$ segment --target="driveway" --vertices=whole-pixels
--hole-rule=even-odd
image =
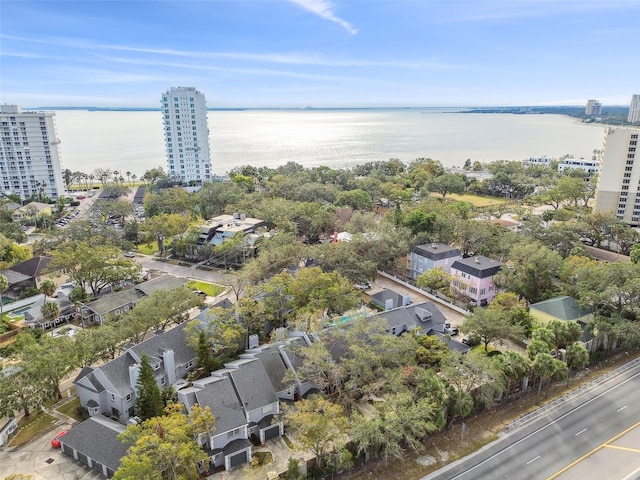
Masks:
[[[8,448],[5,446],[0,448],[0,476],[3,478],[9,475],[19,473],[33,476],[33,480],[73,480],[80,479],[84,480],[105,479],[100,473],[76,461],[71,457],[51,447],[51,440],[59,431],[71,428],[71,423],[59,420],[54,429],[46,434],[17,449]]]

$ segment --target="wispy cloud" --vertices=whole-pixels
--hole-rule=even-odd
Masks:
[[[54,38],[30,38],[0,35],[0,38],[4,38],[18,41],[89,50],[93,53],[98,50],[106,50],[185,58],[202,59],[221,59],[295,65],[310,65],[334,67],[384,67],[418,69],[434,69],[438,70],[456,68],[455,66],[444,62],[425,60],[369,60],[332,58],[320,55],[301,53],[267,53],[199,51],[159,48],[142,47],[131,45],[122,45],[93,43],[84,39]],[[139,61],[135,58],[133,63]]]
[[[351,35],[355,35],[359,31],[345,20],[337,16],[334,11],[335,6],[330,0],[290,0],[289,1],[310,12],[324,19],[335,23],[341,26],[348,31]]]

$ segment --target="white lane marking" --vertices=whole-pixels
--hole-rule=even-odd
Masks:
[[[608,388],[604,391],[566,412],[551,422],[547,423],[516,441],[506,446],[506,447],[478,463],[472,466],[465,471],[449,479],[450,480],[455,480],[463,476],[485,464],[502,454],[508,451],[527,440],[531,437],[543,431],[562,420],[566,417],[585,407],[591,403],[613,391],[640,376],[640,371],[630,377]],[[619,379],[616,375],[610,380]],[[626,371],[619,374],[621,375],[627,372]]]
[[[626,405],[622,407],[617,410],[617,412],[621,412],[623,410],[627,408],[627,405]]]
[[[532,459],[526,463],[528,465],[532,463],[540,458],[540,456],[536,456],[536,457]]]
[[[585,432],[586,430],[587,432],[587,428],[584,428],[584,429],[576,433],[574,436],[577,436]]]

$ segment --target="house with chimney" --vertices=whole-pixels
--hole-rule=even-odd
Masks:
[[[105,415],[121,423],[126,423],[134,414],[137,382],[142,354],[146,354],[153,369],[156,380],[161,389],[175,384],[186,376],[196,365],[196,355],[194,349],[187,345],[184,332],[187,322],[170,330],[157,332],[154,336],[134,346],[127,348],[123,354],[99,367],[85,366],[73,382],[81,405],[86,408],[90,416]]]
[[[481,255],[474,256],[456,260],[451,266],[450,274],[453,276],[451,287],[454,293],[459,296],[464,298],[469,302],[475,305],[487,305],[498,293],[497,288],[493,282],[493,278],[501,270],[503,263]]]
[[[455,261],[463,258],[459,249],[442,243],[433,242],[429,244],[416,245],[409,254],[407,260],[408,275],[411,279],[416,280],[418,276],[427,271],[436,268],[440,268],[446,272],[449,272],[452,265]]]

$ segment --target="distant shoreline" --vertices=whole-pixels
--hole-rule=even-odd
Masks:
[[[423,106],[412,106],[384,107],[380,106],[364,107],[246,107],[209,107],[207,111],[263,111],[350,111],[383,110],[395,111],[400,110],[422,110],[430,112],[436,112],[440,111],[452,113],[529,114],[559,114],[574,113],[585,110],[583,106],[566,106],[488,106],[482,107],[448,106],[431,107]],[[151,107],[108,107],[86,106],[40,106],[36,107],[23,107],[23,110],[53,110],[108,111],[124,112],[147,111],[161,111],[161,108]],[[606,109],[629,109],[624,106],[611,106]]]

